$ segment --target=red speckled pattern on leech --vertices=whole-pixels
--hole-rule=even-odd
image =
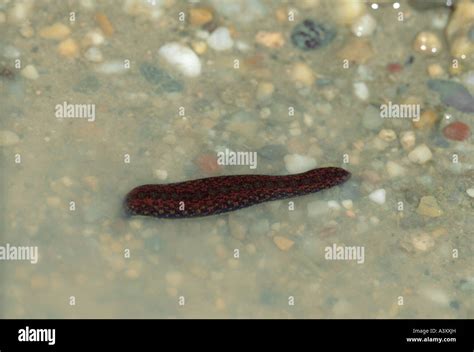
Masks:
[[[128,215],[135,215],[153,216],[160,218],[183,218],[207,216],[214,215],[247,207],[263,202],[309,194],[341,184],[350,178],[350,173],[342,168],[332,167],[314,169],[300,174],[280,176],[258,175],[239,175],[211,177],[170,184],[157,184],[143,185],[135,188],[127,194],[124,206]],[[180,210],[180,206],[184,203],[184,210]]]

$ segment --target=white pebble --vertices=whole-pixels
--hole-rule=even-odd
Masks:
[[[364,82],[355,82],[353,85],[354,93],[360,100],[367,101],[370,95],[369,90],[367,86]]]
[[[11,131],[7,130],[0,130],[0,146],[11,146],[17,144],[20,140],[17,134]]]
[[[337,201],[333,200],[329,200],[327,204],[330,209],[338,210],[342,208],[341,207],[340,205]]]
[[[26,78],[31,80],[35,80],[39,78],[39,75],[35,67],[36,66],[30,65],[26,65],[21,72],[21,75]]]
[[[474,198],[474,188],[470,188],[466,190],[466,192],[470,197]]]
[[[369,194],[369,199],[378,204],[384,204],[386,199],[386,193],[385,189],[378,189]]]
[[[84,54],[84,56],[88,61],[95,62],[99,62],[103,61],[103,57],[102,53],[99,48],[95,47],[90,47],[89,50],[88,48]]]
[[[403,176],[405,173],[405,168],[400,165],[397,163],[392,161],[388,161],[386,164],[386,168],[388,175],[389,173],[390,178],[394,178],[396,177]]]
[[[408,154],[408,158],[411,162],[419,164],[423,164],[432,159],[432,154],[429,148],[424,144],[418,146]]]
[[[285,166],[288,172],[292,174],[295,173],[299,173],[304,172],[316,167],[317,163],[315,159],[310,157],[298,154],[289,154],[284,157]]]
[[[352,25],[351,27],[352,33],[358,37],[363,37],[372,35],[375,30],[377,24],[374,18],[374,17],[369,14],[365,14],[357,19]]]
[[[201,63],[199,57],[195,54],[193,50],[179,43],[175,42],[170,42],[161,47],[158,52],[161,57],[170,64],[174,66],[179,71],[186,76],[191,77],[196,77],[200,75],[201,71]]]
[[[21,57],[20,56],[20,51],[16,48],[10,45],[6,45],[3,49],[3,53],[2,54],[5,58],[9,59],[13,59]]]
[[[346,199],[341,202],[343,207],[348,210],[351,210],[353,207],[353,201],[350,199]]]
[[[448,306],[450,301],[450,299],[446,292],[439,288],[429,287],[423,287],[425,288],[421,288],[419,292],[421,295],[435,303],[436,303],[442,306]]]
[[[209,46],[215,50],[220,51],[227,50],[232,48],[234,43],[232,37],[231,39],[230,31],[225,27],[219,27],[213,31],[207,40]]]
[[[127,69],[125,66],[123,61],[117,60],[112,60],[103,63],[97,66],[96,69],[97,72],[105,74],[118,74],[125,73]]]
[[[155,170],[154,171],[155,177],[156,177],[161,180],[166,180],[168,176],[168,174],[166,170],[157,169]]]
[[[416,140],[416,136],[414,132],[415,131],[404,131],[406,132],[402,132],[400,136],[400,142],[402,146],[405,150],[408,150],[412,148],[415,144]]]

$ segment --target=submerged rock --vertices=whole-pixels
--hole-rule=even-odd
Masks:
[[[474,98],[466,88],[462,85],[456,82],[447,80],[434,79],[430,79],[427,83],[428,87],[433,90],[439,93],[441,97],[441,101],[447,105],[451,106],[456,109],[462,112],[469,113],[474,113]]]
[[[336,34],[336,30],[328,25],[321,23],[315,21],[310,19],[307,19],[295,26],[291,34],[291,40],[294,45],[301,50],[307,51],[317,49],[323,47],[327,45],[335,38]]]

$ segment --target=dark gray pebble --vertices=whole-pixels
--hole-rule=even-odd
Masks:
[[[328,25],[321,23],[315,21],[310,19],[307,19],[302,22],[296,25],[293,30],[291,34],[291,40],[294,45],[301,50],[305,51],[312,50],[323,47],[330,43],[334,39],[336,35],[336,30]]]

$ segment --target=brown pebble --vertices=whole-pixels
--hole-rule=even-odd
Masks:
[[[413,121],[413,126],[418,129],[426,130],[430,129],[437,123],[439,119],[439,115],[436,111],[431,109],[427,109],[421,113],[420,117],[418,121]]]
[[[74,39],[70,38],[68,38],[60,43],[58,47],[58,51],[60,55],[70,58],[74,58],[78,56],[79,52],[79,47],[77,43]]]
[[[114,28],[112,24],[106,15],[102,13],[96,13],[95,18],[95,19],[102,31],[106,36],[110,36],[115,32]]]
[[[346,59],[350,62],[354,62],[358,64],[363,64],[367,62],[374,55],[374,51],[369,41],[364,39],[356,38],[352,38],[342,49],[338,51],[337,55],[340,59],[344,60]]]
[[[56,23],[52,25],[51,26],[42,28],[39,32],[39,36],[42,38],[47,39],[60,40],[65,38],[69,35],[71,31],[70,31],[69,27],[61,23]]]
[[[207,154],[202,154],[195,159],[195,164],[197,165],[201,172],[207,175],[214,174],[218,173],[221,169],[221,166],[217,164],[217,159],[215,155]]]
[[[211,10],[207,8],[201,7],[197,7],[199,8],[193,8],[189,10],[189,22],[191,25],[198,26],[202,26],[209,23],[213,20],[213,14]]]
[[[444,127],[443,131],[443,135],[448,139],[458,141],[463,141],[469,138],[470,136],[470,130],[469,126],[462,122],[457,121],[451,123],[445,127]]]
[[[279,249],[283,251],[287,251],[294,245],[294,241],[282,236],[277,236],[273,237],[273,239],[274,242]]]

